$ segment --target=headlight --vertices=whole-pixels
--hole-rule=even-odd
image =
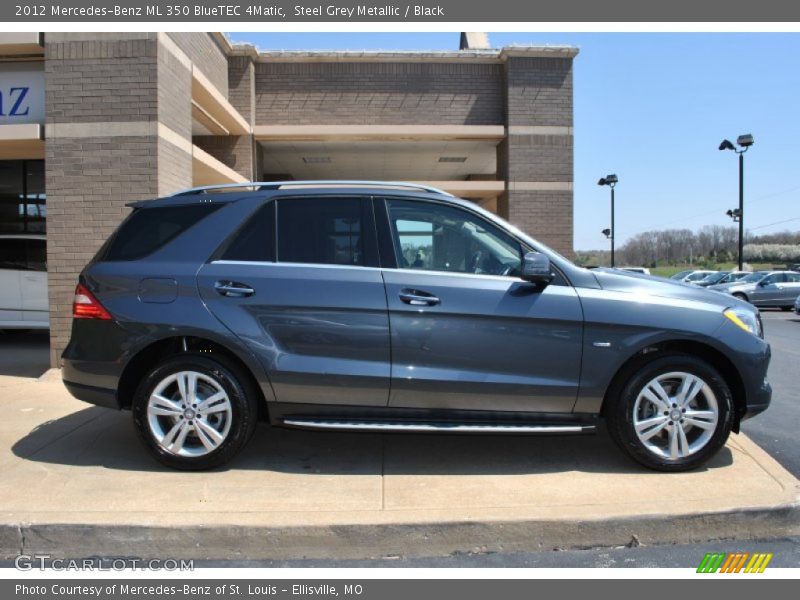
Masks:
[[[741,328],[759,337],[762,337],[762,328],[760,319],[757,313],[742,307],[727,308],[723,313],[728,319]]]

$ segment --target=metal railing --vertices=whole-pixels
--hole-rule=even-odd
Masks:
[[[355,180],[294,180],[292,181],[251,182],[220,184],[194,187],[178,191],[170,196],[179,196],[206,193],[210,191],[243,188],[254,188],[254,190],[274,190],[292,187],[316,187],[329,186],[352,187],[397,188],[403,188],[414,189],[453,197],[450,193],[435,187],[417,183]]]

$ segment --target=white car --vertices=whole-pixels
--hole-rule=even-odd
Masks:
[[[49,329],[49,311],[47,285],[46,246],[46,237],[42,235],[2,234],[0,238],[0,329]]]

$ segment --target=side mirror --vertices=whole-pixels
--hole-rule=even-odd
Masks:
[[[522,271],[520,277],[524,280],[536,284],[546,285],[550,283],[554,276],[551,269],[550,259],[545,255],[538,252],[529,252],[524,255],[522,263]]]
[[[757,283],[758,287],[765,287],[771,283],[766,280],[762,280]]]

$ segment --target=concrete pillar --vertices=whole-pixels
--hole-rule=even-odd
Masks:
[[[78,274],[129,211],[125,204],[132,201],[156,197],[192,185],[191,135],[191,63],[163,33],[53,33],[46,36],[46,184],[48,211],[48,264],[51,331],[51,364],[55,367],[69,338],[71,326],[71,305]]]
[[[557,58],[518,56],[512,54],[506,57],[505,67],[507,137],[498,147],[498,176],[507,182],[506,191],[498,200],[498,210],[501,215],[528,233],[567,256],[573,254],[573,110],[572,55]]]

